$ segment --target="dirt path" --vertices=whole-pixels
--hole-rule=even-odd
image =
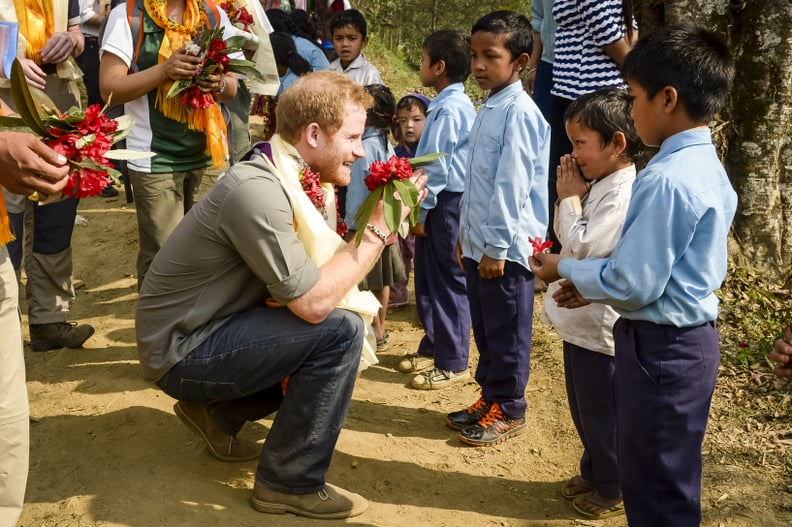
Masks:
[[[528,391],[530,429],[527,433],[502,445],[487,449],[465,448],[443,424],[443,414],[470,404],[478,395],[473,381],[453,391],[419,392],[405,387],[409,377],[394,370],[401,354],[414,350],[421,336],[412,306],[390,314],[391,347],[380,355],[381,363],[362,373],[327,479],[361,493],[372,502],[366,514],[343,522],[315,522],[295,517],[262,515],[247,505],[256,463],[223,464],[206,455],[202,442],[175,418],[171,399],[143,380],[136,356],[134,332],[136,229],[134,209],[121,198],[83,200],[79,213],[88,223],[75,229],[75,277],[81,282],[72,318],[94,324],[98,333],[86,343],[86,349],[33,353],[26,347],[31,413],[31,466],[27,498],[20,525],[27,526],[289,526],[341,524],[363,526],[624,526],[623,517],[600,522],[581,521],[559,493],[560,483],[574,473],[579,451],[564,395],[559,341],[540,325],[535,332],[533,369]],[[704,525],[781,527],[792,524],[792,496],[782,460],[789,459],[783,445],[746,446],[746,437],[753,433],[734,414],[727,398],[718,397],[705,448]],[[259,440],[266,436],[269,421],[247,425],[242,435]]]

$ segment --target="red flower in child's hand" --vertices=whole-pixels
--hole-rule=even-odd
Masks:
[[[553,242],[548,240],[544,241],[541,237],[531,238],[529,236],[528,240],[532,244],[533,248],[533,254],[541,253],[553,246]]]
[[[392,156],[386,162],[374,161],[369,168],[369,175],[363,180],[370,192],[379,187],[386,185],[391,179],[401,180],[409,179],[413,174],[409,159]]]

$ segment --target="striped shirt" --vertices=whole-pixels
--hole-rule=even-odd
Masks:
[[[555,0],[553,7],[553,15],[557,23],[553,69],[553,87],[551,91],[553,95],[573,100],[584,94],[606,87],[626,87],[622,79],[618,66],[608,55],[603,48],[624,38],[625,32],[623,21],[622,0]]]

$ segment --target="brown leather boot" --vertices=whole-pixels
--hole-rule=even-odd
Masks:
[[[202,437],[206,443],[210,453],[219,460],[227,462],[237,462],[255,459],[259,457],[261,449],[257,443],[251,441],[239,440],[224,431],[209,414],[207,405],[200,403],[189,403],[179,400],[174,406],[175,413],[183,423]]]

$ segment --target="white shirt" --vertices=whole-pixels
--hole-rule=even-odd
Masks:
[[[561,256],[579,259],[608,257],[612,254],[620,238],[632,192],[632,185],[636,176],[635,166],[631,165],[596,181],[582,201],[576,196],[566,198],[557,203],[554,224],[554,230],[562,246]],[[542,321],[553,325],[559,336],[565,341],[589,350],[614,356],[613,324],[620,317],[613,308],[604,304],[593,303],[580,308],[571,309],[558,307],[551,296],[561,287],[559,281],[549,284],[545,297]]]

